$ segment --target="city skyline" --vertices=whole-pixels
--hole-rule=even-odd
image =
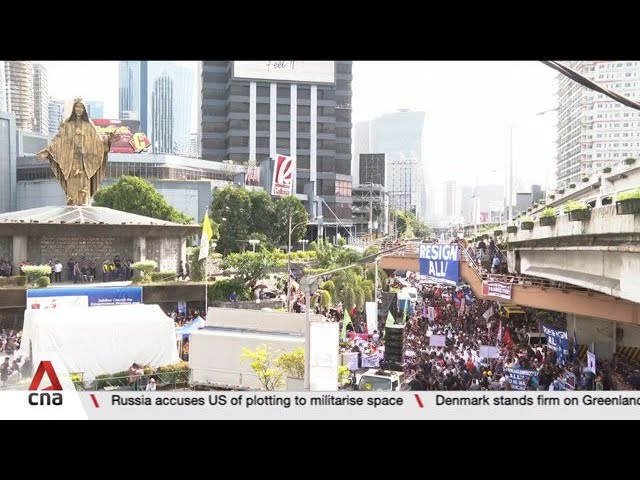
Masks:
[[[442,62],[402,62],[355,61],[354,66],[352,116],[353,123],[376,118],[385,113],[392,113],[404,108],[425,112],[425,160],[433,174],[430,183],[454,180],[459,184],[475,185],[477,177],[480,184],[506,183],[506,166],[509,159],[509,130],[513,124],[514,183],[518,179],[525,184],[550,184],[555,176],[555,114],[535,115],[540,112],[557,108],[555,72],[538,61],[518,62]],[[118,61],[57,62],[47,61],[51,99],[65,98],[78,95],[105,103],[105,117],[118,118]],[[197,107],[191,113],[197,116]]]

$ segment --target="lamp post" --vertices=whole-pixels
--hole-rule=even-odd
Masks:
[[[309,222],[306,219],[302,222],[300,222],[292,226],[292,215],[289,215],[288,241],[287,261],[288,265],[288,270],[287,293],[287,312],[290,312],[290,308],[291,278],[291,242],[292,230],[303,224],[305,225]]]
[[[307,239],[301,239],[297,241],[302,244],[302,250],[304,253],[305,249],[305,245],[310,241]]]
[[[255,253],[256,245],[258,245],[260,242],[260,240],[255,239],[252,239],[248,240],[248,243],[252,245],[253,251],[253,253]]]

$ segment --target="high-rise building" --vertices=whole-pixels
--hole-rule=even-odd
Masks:
[[[8,112],[9,110],[7,104],[7,88],[5,70],[5,62],[0,59],[0,112]]]
[[[30,61],[5,61],[5,79],[7,83],[8,97],[8,108],[16,117],[16,128],[28,131],[33,131],[34,125],[34,107],[33,66]]]
[[[444,183],[444,214],[445,218],[449,221],[454,221],[459,218],[459,214],[460,202],[458,198],[458,191],[456,187],[456,182],[449,180]]]
[[[98,101],[86,101],[87,113],[90,119],[100,119],[104,118],[104,102]]]
[[[354,185],[365,182],[360,180],[360,170],[361,166],[359,160],[363,154],[368,154],[372,152],[370,131],[371,123],[370,121],[363,121],[355,123],[353,130],[353,151],[352,174]]]
[[[168,75],[161,75],[154,80],[152,91],[152,100],[151,104],[152,115],[151,126],[152,136],[151,140],[152,144],[152,148],[155,153],[173,153],[173,106],[174,102],[173,93],[174,91],[173,82]]]
[[[426,209],[425,161],[423,157],[424,147],[424,127],[425,113],[401,110],[394,113],[384,114],[379,118],[366,122],[360,122],[356,125],[355,134],[355,145],[358,150],[366,147],[370,151],[358,151],[358,154],[364,153],[379,152],[386,154],[386,171],[387,181],[386,185],[389,195],[390,206],[395,209],[412,212],[422,219],[426,219]]]
[[[49,133],[49,98],[47,69],[43,64],[33,64],[33,80],[34,102],[34,118],[35,122],[34,127],[34,132],[42,133],[48,135]]]
[[[119,64],[119,118],[123,119],[140,120],[140,127],[142,132],[147,132],[147,112],[148,90],[147,74],[148,74],[148,61],[121,61]]]
[[[195,95],[197,62],[152,61],[138,62],[125,61],[120,63],[120,119],[140,119],[141,129],[150,139],[154,146],[161,145],[164,153],[191,153],[191,133],[197,132],[197,126],[193,124],[193,99]],[[166,130],[154,133],[154,120],[157,125],[162,124],[165,129],[171,125],[170,135]],[[161,113],[172,111],[172,120],[158,120]],[[166,97],[161,96],[170,91],[160,85],[167,86],[171,82],[171,95]],[[171,136],[171,144],[166,144]],[[158,112],[153,111],[158,108]]]
[[[640,151],[640,139],[636,136],[640,125],[640,112],[624,105],[598,92],[585,88],[564,75],[558,75],[558,144],[557,183],[559,187],[565,187],[572,183],[578,184],[582,178],[601,171],[605,167],[612,166],[631,156],[637,156]],[[571,61],[564,64],[600,85],[635,101],[640,97],[640,61]]]
[[[320,215],[323,219],[321,224],[338,230],[351,224],[351,101],[352,61],[245,61],[241,62],[219,61],[204,61],[202,67],[202,109],[201,140],[203,157],[212,160],[230,159],[236,162],[255,161],[259,164],[275,158],[276,153],[296,157],[295,191],[304,201],[314,223]],[[319,204],[323,205],[321,213],[316,209]]]
[[[65,102],[61,100],[50,100],[48,108],[49,116],[49,124],[48,133],[50,137],[54,137],[58,133],[60,125],[64,119],[63,117],[64,113]]]
[[[16,210],[16,158],[17,156],[15,115],[7,112],[0,112],[0,213],[2,213]],[[2,254],[0,254],[0,258],[7,258]],[[2,250],[2,245],[0,242],[0,253]]]

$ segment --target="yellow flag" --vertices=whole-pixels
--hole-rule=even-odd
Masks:
[[[213,235],[208,213],[208,209],[205,213],[201,238],[199,258],[199,261],[203,259],[208,257],[209,253],[209,246]]]

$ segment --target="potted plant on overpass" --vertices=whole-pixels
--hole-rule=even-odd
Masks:
[[[548,207],[541,212],[539,216],[540,226],[551,226],[555,225],[556,221],[556,212],[555,208]]]
[[[634,191],[622,193],[616,196],[616,211],[617,215],[636,214],[640,214],[640,187]]]
[[[564,208],[565,212],[569,214],[569,221],[586,221],[590,219],[591,211],[589,205],[583,202],[570,201],[565,204]]]
[[[526,216],[521,220],[521,222],[520,226],[521,230],[529,230],[529,231],[533,230],[534,224],[530,217]]]

